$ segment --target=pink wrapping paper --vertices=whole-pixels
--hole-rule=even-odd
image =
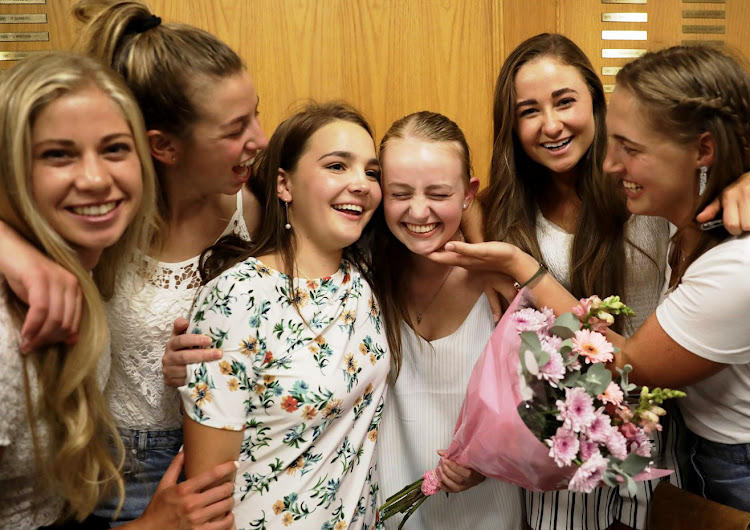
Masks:
[[[549,447],[537,438],[526,426],[516,410],[523,401],[519,390],[518,357],[520,338],[510,317],[523,301],[524,289],[515,298],[495,329],[483,353],[476,363],[468,385],[465,399],[455,428],[453,440],[446,452],[446,457],[485,476],[511,483],[533,491],[549,491],[566,488],[577,467],[573,465],[560,468],[549,455]],[[643,480],[665,476],[672,471],[652,469],[649,473],[640,473],[634,480]]]

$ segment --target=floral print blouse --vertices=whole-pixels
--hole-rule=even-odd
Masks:
[[[222,360],[188,366],[187,384],[180,389],[186,413],[196,422],[218,429],[244,431],[235,483],[235,524],[239,530],[287,528],[333,530],[375,528],[377,515],[376,497],[378,489],[374,448],[382,411],[390,360],[378,303],[358,269],[344,259],[334,276],[312,280],[296,279],[292,293],[288,288],[288,277],[251,257],[202,287],[193,307],[190,332],[210,335],[213,346],[224,350]]]

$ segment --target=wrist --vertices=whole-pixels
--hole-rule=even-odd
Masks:
[[[513,253],[512,260],[509,270],[510,274],[520,288],[528,285],[541,275],[545,270],[541,264],[534,258],[517,248]]]

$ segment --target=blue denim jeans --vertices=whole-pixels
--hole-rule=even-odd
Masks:
[[[706,498],[722,504],[746,511],[750,511],[750,468],[750,444],[726,444],[710,441],[690,432],[690,458],[695,476],[689,482],[689,490]]]
[[[135,519],[140,516],[148,505],[162,477],[183,443],[182,430],[156,431],[144,431],[119,429],[125,449],[124,475],[126,494],[123,506],[118,518],[110,525],[114,527]],[[115,497],[104,502],[95,510],[95,514],[112,522],[119,499]]]

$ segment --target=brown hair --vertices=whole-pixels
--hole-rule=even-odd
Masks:
[[[592,144],[578,163],[577,192],[582,202],[572,245],[569,275],[572,293],[579,298],[595,293],[602,295],[619,294],[627,299],[625,276],[624,226],[629,216],[623,200],[618,194],[613,180],[605,177],[602,168],[607,146],[606,118],[606,103],[601,81],[583,51],[566,36],[544,33],[526,40],[513,50],[504,63],[497,78],[494,100],[494,143],[488,187],[480,196],[486,215],[486,239],[512,243],[542,262],[543,258],[536,233],[536,216],[539,198],[549,177],[548,169],[531,160],[525,152],[515,131],[517,122],[516,111],[515,77],[521,67],[540,58],[550,58],[577,69],[587,85],[592,99],[595,130]]]
[[[376,211],[373,219],[374,235],[371,245],[375,291],[380,303],[392,360],[392,379],[395,380],[399,373],[402,359],[401,322],[405,322],[413,327],[407,304],[406,268],[410,251],[391,233],[385,221],[383,202]],[[462,165],[462,172],[467,185],[472,175],[470,150],[464,134],[456,123],[443,115],[427,111],[422,111],[407,115],[393,123],[380,142],[379,157],[382,166],[387,147],[396,139],[414,138],[430,142],[443,142],[451,144]]]
[[[173,23],[161,24],[145,4],[134,0],[80,0],[73,8],[75,16],[84,23],[74,49],[102,60],[120,73],[134,94],[143,114],[147,130],[158,130],[172,134],[180,138],[189,138],[194,124],[200,119],[200,109],[194,101],[197,92],[206,80],[220,80],[244,71],[243,61],[230,47],[210,33],[189,25]],[[166,198],[160,189],[157,197],[160,216],[167,217]]]
[[[338,121],[350,122],[360,126],[372,137],[371,128],[362,115],[353,107],[343,102],[334,101],[320,104],[312,102],[282,122],[276,129],[269,141],[268,147],[260,153],[253,176],[257,186],[258,196],[266,198],[261,217],[265,219],[251,243],[234,236],[226,236],[202,254],[200,271],[204,284],[247,257],[275,253],[280,255],[288,279],[289,293],[293,292],[296,241],[294,228],[286,229],[286,214],[284,204],[277,196],[277,185],[278,169],[294,172],[300,158],[306,150],[310,137],[325,125]],[[344,250],[344,257],[360,268],[365,279],[372,285],[369,263],[359,244],[355,243]],[[361,236],[365,238],[371,222]]]
[[[715,143],[715,158],[710,170],[706,189],[693,206],[690,219],[694,219],[699,212],[750,167],[748,156],[750,129],[750,77],[740,61],[717,49],[704,46],[677,46],[647,54],[623,67],[616,79],[618,90],[625,89],[631,93],[640,106],[651,127],[681,145],[693,144],[705,132],[709,132]],[[728,237],[728,233],[723,227],[703,232],[694,251],[686,256],[681,255],[680,241],[684,233],[684,226],[675,233],[669,260],[673,272],[670,286],[676,285],[689,265],[702,254]],[[686,177],[693,180],[685,184],[697,186],[697,174]]]

